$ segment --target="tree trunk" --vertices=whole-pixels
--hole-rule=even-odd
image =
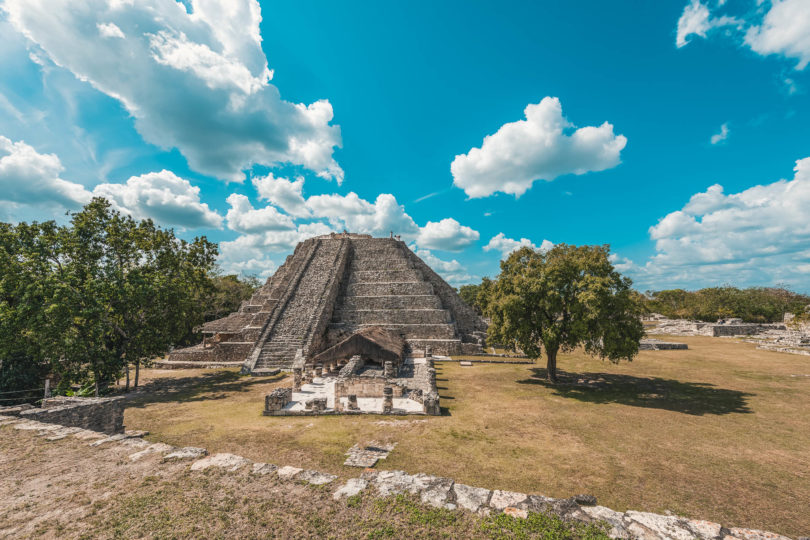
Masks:
[[[140,360],[135,360],[135,372],[134,387],[138,389],[139,377]]]
[[[556,365],[557,349],[546,349],[547,357],[547,380],[552,383],[557,383]]]
[[[126,380],[126,385],[125,392],[129,393],[130,387],[130,382],[129,365],[128,361],[125,362]]]

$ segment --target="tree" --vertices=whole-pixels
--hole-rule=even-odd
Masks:
[[[129,365],[136,366],[136,387],[141,362],[163,353],[203,320],[203,309],[198,302],[211,288],[210,278],[218,248],[203,237],[187,242],[176,238],[173,231],[160,229],[150,220],[136,221],[113,210],[105,199],[93,199],[84,209],[71,215],[69,226],[59,226],[53,222],[0,226],[0,330],[10,332],[0,339],[0,360],[26,358],[31,365],[46,363],[61,376],[59,390],[66,390],[74,383],[92,383],[96,393],[125,372],[129,388]]]
[[[641,307],[633,297],[630,279],[620,275],[609,261],[609,246],[575,246],[559,244],[546,252],[524,247],[512,253],[501,265],[501,273],[493,283],[489,292],[486,310],[492,321],[487,333],[500,343],[515,343],[531,358],[539,358],[544,348],[547,359],[547,379],[552,382],[557,382],[556,365],[558,352],[571,350],[582,345],[588,353],[615,362],[621,359],[631,360],[637,353],[644,331],[640,320]]]

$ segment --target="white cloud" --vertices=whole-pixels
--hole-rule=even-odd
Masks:
[[[160,224],[170,224],[193,228],[204,227],[219,228],[222,224],[222,217],[199,200],[200,188],[192,185],[188,180],[179,177],[169,170],[164,170],[131,177],[124,183],[107,183],[96,186],[92,195],[106,198],[119,210],[137,219],[151,218]]]
[[[450,251],[459,251],[473,244],[479,240],[481,234],[469,227],[461,225],[459,222],[452,218],[445,218],[438,222],[433,222],[429,221],[425,226],[420,229],[417,239],[417,244],[422,247],[430,249],[436,249]]]
[[[690,35],[706,38],[712,29],[724,27],[733,27],[738,30],[745,30],[740,43],[746,45],[753,51],[764,56],[774,54],[797,60],[796,69],[803,70],[810,61],[810,0],[774,0],[767,8],[753,11],[745,20],[729,16],[716,16],[710,7],[699,0],[692,0],[686,6],[678,22],[676,40],[676,47],[682,47],[688,43]],[[725,33],[739,40],[741,32],[727,32]],[[723,8],[724,2],[717,5],[717,9]]]
[[[60,176],[64,169],[58,156],[54,154],[40,154],[31,146],[22,141],[14,142],[4,136],[0,136],[0,200],[15,204],[57,206],[74,209],[90,201],[92,195],[82,185],[64,180]]]
[[[260,233],[268,231],[286,231],[295,229],[292,219],[288,216],[279,212],[274,206],[268,206],[258,209],[254,209],[246,196],[234,193],[226,199],[231,206],[226,216],[229,228],[235,231],[250,234]]]
[[[691,0],[690,4],[687,5],[678,21],[676,37],[676,46],[679,48],[685,46],[689,41],[689,37],[694,35],[705,38],[710,30],[726,26],[738,26],[742,25],[742,21],[733,17],[724,16],[720,17],[712,17],[707,5],[705,5],[699,0]],[[718,3],[718,7],[722,7],[723,3]]]
[[[485,252],[494,250],[501,253],[501,258],[505,259],[514,251],[522,247],[528,247],[535,250],[547,251],[553,247],[553,243],[548,240],[544,239],[539,247],[525,237],[518,240],[509,238],[502,232],[491,238],[487,245],[483,248]]]
[[[303,195],[304,178],[300,177],[294,181],[289,180],[281,177],[275,177],[272,173],[262,177],[253,177],[252,182],[259,195],[260,200],[265,200],[282,209],[291,216],[298,217],[308,217],[310,213]]]
[[[745,37],[745,42],[754,51],[762,55],[776,54],[799,60],[796,69],[804,69],[810,61],[810,0],[775,0],[766,14],[760,25],[750,27],[747,31]]]
[[[404,207],[397,202],[393,194],[380,193],[375,202],[371,203],[361,198],[354,191],[344,196],[336,194],[320,195],[309,197],[306,203],[315,218],[326,218],[334,229],[338,231],[345,229],[351,232],[371,234],[378,236],[388,236],[390,232],[401,235],[407,239],[415,238],[419,232],[419,228],[413,220],[405,211]]]
[[[712,145],[718,144],[724,141],[728,138],[729,132],[728,123],[723,123],[720,128],[720,132],[716,134],[712,135],[710,141]]]
[[[810,205],[810,157],[796,162],[794,179],[754,186],[739,193],[725,194],[721,185],[715,185],[693,196],[683,209],[668,214],[649,230],[657,252],[645,266],[643,280],[664,288],[681,284],[712,284],[733,283],[775,284],[781,282],[807,285],[810,275],[800,269],[810,261],[810,221],[807,216]]]
[[[59,2],[44,0],[6,0],[3,7],[12,25],[36,45],[32,53],[36,57],[43,56],[120,102],[135,119],[135,126],[146,141],[165,148],[177,148],[197,171],[232,181],[243,181],[243,171],[256,163],[270,166],[285,163],[302,166],[326,178],[342,180],[343,172],[333,158],[333,150],[341,144],[340,128],[330,124],[333,114],[331,105],[325,99],[309,105],[285,102],[270,81],[272,75],[263,52],[259,30],[261,15],[257,0],[235,0],[223,3],[212,0],[193,0],[191,14],[181,2],[166,0]],[[87,32],[88,26],[99,31]]]
[[[486,197],[498,191],[520,196],[537,180],[551,181],[564,174],[580,174],[608,169],[620,164],[620,154],[628,140],[623,136],[614,134],[612,125],[607,122],[598,127],[590,126],[577,129],[563,115],[559,98],[546,97],[538,104],[529,104],[524,111],[526,119],[504,124],[496,133],[486,136],[480,148],[473,148],[466,154],[457,155],[451,165],[455,185],[463,189],[470,198]]]
[[[428,250],[422,249],[416,249],[415,252],[422,260],[451,285],[457,286],[480,280],[477,276],[470,275],[462,265],[455,259],[448,261],[436,257],[433,253]]]
[[[122,31],[118,26],[113,23],[97,23],[97,28],[101,36],[107,38],[119,38],[123,39],[125,36]]]

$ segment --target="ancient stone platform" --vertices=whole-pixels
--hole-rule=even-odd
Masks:
[[[430,350],[439,354],[479,353],[486,324],[470,306],[466,305],[452,288],[401,241],[395,238],[373,238],[367,235],[333,234],[308,239],[297,246],[294,252],[268,281],[235,312],[224,318],[204,324],[200,329],[206,337],[203,344],[171,352],[170,362],[198,362],[211,365],[221,362],[243,362],[243,370],[274,369],[290,370],[299,351],[307,360],[361,329],[374,326],[394,331],[405,339],[410,350]]]

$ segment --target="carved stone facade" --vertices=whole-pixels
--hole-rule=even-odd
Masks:
[[[299,350],[307,365],[313,357],[365,328],[382,327],[403,337],[411,356],[428,348],[437,354],[479,353],[487,325],[471,307],[467,306],[450,286],[398,239],[345,233],[315,237],[300,243],[274,275],[236,312],[225,318],[204,324],[201,329],[205,337],[203,344],[171,352],[170,361],[196,361],[209,363],[242,361],[244,372],[259,373],[274,369],[291,370]]]

